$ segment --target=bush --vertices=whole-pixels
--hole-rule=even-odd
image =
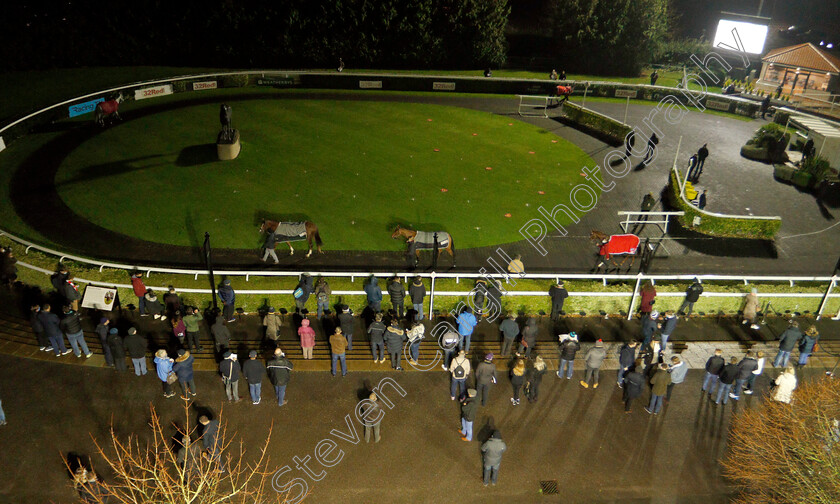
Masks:
[[[616,120],[593,112],[580,106],[565,101],[562,111],[564,119],[593,133],[613,145],[619,145],[623,144],[625,136],[630,133],[631,128]]]
[[[237,87],[246,87],[249,82],[249,76],[246,74],[236,74],[234,75],[229,75],[221,76],[219,80],[219,85],[224,88]]]
[[[829,161],[824,158],[817,156],[813,156],[805,159],[800,166],[800,171],[808,173],[813,177],[813,185],[816,185],[829,178],[833,173],[829,165]]]
[[[790,133],[785,133],[784,128],[775,123],[768,123],[757,130],[753,137],[747,143],[745,147],[753,146],[762,149],[766,149],[766,157],[762,158],[758,157],[752,157],[746,154],[742,147],[741,154],[752,159],[766,160],[774,162],[781,162],[786,160],[785,150],[790,139]],[[748,153],[752,153],[756,155],[760,154],[759,151],[752,151],[748,150]]]
[[[822,377],[811,381],[803,381],[800,373],[800,381],[790,404],[768,399],[732,415],[727,451],[721,462],[723,472],[741,491],[735,502],[745,504],[791,503],[806,504],[840,502],[840,453],[838,449],[840,438],[840,384],[833,378]]]
[[[668,193],[672,206],[686,213],[678,219],[684,228],[711,236],[735,238],[772,240],[781,227],[781,219],[766,220],[762,219],[748,219],[732,217],[721,217],[707,214],[690,204],[686,203],[680,195],[679,183],[673,170],[670,176],[670,185]],[[700,217],[701,221],[697,227],[693,225],[695,217]]]

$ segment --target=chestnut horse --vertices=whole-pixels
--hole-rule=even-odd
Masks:
[[[630,258],[631,262],[628,269],[632,267],[639,248],[640,240],[638,236],[633,234],[609,235],[597,230],[592,230],[590,236],[590,240],[599,247],[598,255],[599,259],[595,269],[596,270],[603,266],[607,260],[614,266],[619,269],[623,266],[627,259]],[[610,257],[614,255],[625,255],[624,259],[618,264]]]
[[[116,98],[107,101],[101,102],[97,104],[94,113],[94,117],[95,123],[104,128],[106,119],[109,118],[112,120],[121,120],[121,117],[118,111],[119,109],[119,105],[123,100],[121,92]]]
[[[443,250],[447,251],[453,259],[453,267],[455,266],[454,247],[452,238],[450,234],[444,231],[435,231],[431,232],[425,231],[417,231],[402,227],[398,225],[392,234],[392,239],[396,239],[400,237],[406,238],[406,244],[416,243],[416,261],[419,261],[420,250],[427,250],[434,249],[434,241],[435,235],[437,235],[438,247],[438,259]]]
[[[292,241],[301,241],[306,239],[309,246],[309,250],[305,257],[309,257],[312,253],[313,239],[319,253],[324,253],[321,249],[322,241],[320,237],[317,225],[311,221],[297,222],[280,222],[271,220],[263,219],[259,231],[260,233],[269,232],[278,232],[278,225],[280,228],[280,235],[276,237],[278,242],[284,242],[288,244],[290,249],[290,256],[295,252],[291,244]]]

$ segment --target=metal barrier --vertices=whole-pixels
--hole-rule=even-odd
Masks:
[[[791,287],[797,282],[818,282],[827,284],[825,293],[761,293],[762,298],[822,298],[816,314],[819,321],[829,298],[840,298],[840,294],[832,293],[840,276],[750,276],[702,274],[661,275],[653,274],[581,274],[529,273],[513,275],[501,271],[496,276],[510,283],[522,279],[581,280],[599,281],[605,286],[611,281],[633,283],[633,290],[624,292],[570,291],[569,296],[588,297],[617,297],[630,298],[627,314],[627,320],[631,320],[643,281],[692,281],[696,279],[702,282],[727,282],[738,281],[748,285],[752,282],[767,282],[788,283]],[[129,265],[115,266],[93,260],[64,254],[29,243],[0,230],[0,234],[26,247],[26,253],[32,248],[66,259],[82,260],[87,264],[98,265],[100,271],[105,267],[120,269],[145,271],[147,278],[152,271],[164,273],[185,274],[195,276],[209,274],[207,269],[172,269]],[[461,297],[470,295],[473,290],[453,291],[436,291],[436,279],[454,278],[458,284],[463,279],[487,278],[488,274],[476,273],[433,273],[395,272],[395,276],[401,277],[407,282],[410,277],[430,278],[429,300],[429,317],[434,316],[435,297]],[[304,273],[316,274],[326,277],[337,277],[350,278],[353,283],[356,277],[367,278],[375,273],[288,271],[247,271],[227,270],[214,272],[221,275],[245,277],[247,282],[250,276],[274,276],[297,277]],[[237,289],[239,294],[276,295],[292,295],[293,289],[252,290]],[[76,277],[76,282],[98,286],[132,289],[131,284],[118,284]],[[523,291],[505,290],[503,296],[517,296],[548,297],[548,291]],[[704,292],[703,297],[744,297],[747,293]],[[48,275],[54,272],[19,260],[18,265]],[[211,294],[212,289],[179,288],[178,291],[188,293]],[[336,295],[364,295],[364,290],[332,290]],[[683,297],[683,292],[662,292],[657,296],[668,297]],[[149,286],[154,290],[165,291],[166,286]]]

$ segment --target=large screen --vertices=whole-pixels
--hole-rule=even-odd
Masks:
[[[752,54],[762,54],[768,30],[767,26],[763,25],[739,21],[721,19],[718,24],[717,30],[714,39],[713,47],[741,51]],[[736,30],[738,42],[732,30]]]

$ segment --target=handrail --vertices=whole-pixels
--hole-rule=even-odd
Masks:
[[[61,262],[66,259],[96,266],[101,272],[104,267],[145,272],[147,277],[153,272],[160,273],[195,275],[209,274],[208,269],[185,269],[169,268],[131,264],[108,263],[69,254],[38,245],[18,237],[0,228],[0,236],[5,236],[18,244],[26,246],[25,253],[32,249],[59,257]],[[832,280],[833,276],[804,276],[693,274],[645,274],[642,278],[654,280],[691,280],[697,278],[703,281],[789,282],[826,282]],[[303,273],[316,274],[329,277],[367,277],[375,272],[333,272],[311,271],[302,269],[293,271],[253,270],[213,270],[218,275],[254,277],[271,276],[297,277]],[[524,273],[522,279],[535,279],[600,280],[605,281],[636,280],[638,276],[633,274],[551,273]],[[402,277],[420,276],[426,278],[433,276],[440,278],[480,278],[488,275],[476,272],[418,272],[396,271],[392,274]],[[520,275],[510,275],[514,280]]]

